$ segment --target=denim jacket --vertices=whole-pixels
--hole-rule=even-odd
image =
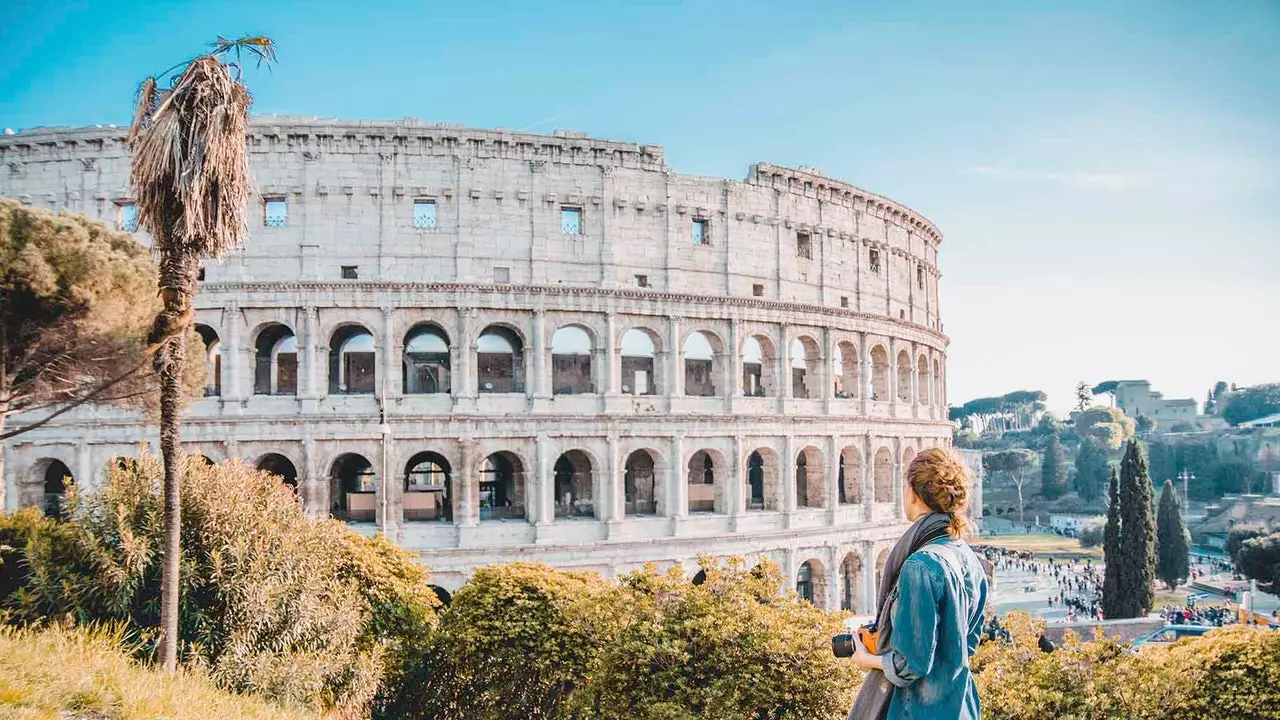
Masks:
[[[896,688],[886,717],[890,720],[979,720],[980,705],[976,687],[969,668],[969,658],[978,647],[987,599],[987,580],[981,563],[966,543],[945,536],[930,543],[908,557],[898,578],[892,612],[892,632],[884,658],[884,675]]]

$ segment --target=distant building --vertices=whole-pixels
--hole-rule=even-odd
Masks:
[[[1168,431],[1176,425],[1185,423],[1193,426],[1197,423],[1198,403],[1193,399],[1165,399],[1161,393],[1152,391],[1150,383],[1145,380],[1129,380],[1118,382],[1114,392],[1116,405],[1130,417],[1135,419],[1142,416],[1154,421],[1160,430]]]
[[[970,450],[956,449],[955,452],[959,454],[970,474],[972,481],[970,501],[968,511],[970,520],[974,523],[974,527],[981,531],[983,516],[983,484],[984,472],[982,460],[982,452],[978,450]]]
[[[1206,508],[1208,514],[1204,522],[1190,528],[1193,541],[1197,544],[1223,550],[1231,527],[1240,523],[1263,525],[1271,529],[1280,528],[1280,498],[1265,498],[1255,495],[1229,495],[1224,497],[1219,507]]]

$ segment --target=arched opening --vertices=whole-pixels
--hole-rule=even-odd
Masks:
[[[872,349],[870,357],[872,368],[872,395],[870,399],[874,401],[884,402],[889,399],[889,360],[887,352],[882,346],[877,346]]]
[[[911,461],[913,460],[917,453],[913,447],[908,447],[903,450],[900,469],[901,477],[897,481],[905,484],[907,476]],[[905,492],[905,485],[904,486],[904,494]]]
[[[648,451],[638,450],[629,455],[626,461],[624,477],[625,507],[625,515],[639,515],[654,514],[656,510],[656,499],[655,495],[656,483],[655,462],[653,456]]]
[[[205,466],[211,466],[215,465],[214,461],[206,456],[200,453],[193,453],[190,457],[195,460],[201,463]]]
[[[561,455],[554,465],[555,517],[560,518],[595,517],[595,508],[593,494],[593,473],[591,461],[583,451],[573,450]]]
[[[429,585],[429,587],[436,596],[442,607],[448,608],[451,604],[451,593],[439,586],[435,585]]]
[[[653,337],[646,330],[632,329],[624,333],[621,339],[621,390],[622,394],[641,395],[657,395],[656,362],[656,345]]]
[[[682,351],[685,371],[685,395],[690,396],[698,396],[707,397],[716,395],[715,380],[715,358],[717,341],[708,332],[696,331],[686,338]]]
[[[63,507],[67,491],[67,484],[73,481],[73,477],[68,467],[62,461],[54,459],[49,461],[44,471],[42,479],[43,493],[43,511],[48,518],[59,519],[62,515]]]
[[[767,336],[755,335],[747,337],[742,346],[743,378],[743,394],[747,397],[759,397],[776,395],[776,359],[772,342]]]
[[[490,326],[483,331],[477,341],[477,387],[480,393],[521,393],[525,392],[523,344],[517,334],[508,328],[497,326]]]
[[[259,460],[256,468],[279,477],[283,483],[296,489],[298,485],[298,475],[294,465],[286,456],[276,453],[268,453]]]
[[[859,398],[860,378],[860,370],[858,350],[854,344],[846,341],[838,343],[834,361],[833,374],[835,378],[835,398]]]
[[[876,503],[893,502],[893,457],[887,448],[881,447],[875,454],[873,467],[874,481],[873,498]]]
[[[860,452],[854,447],[846,447],[841,451],[839,473],[839,504],[858,504],[862,503],[861,492],[862,461]]]
[[[906,350],[902,350],[898,353],[897,362],[897,400],[907,402],[911,401],[911,384],[912,370],[910,358]]]
[[[781,503],[781,489],[780,472],[778,456],[769,448],[762,448],[752,452],[748,457],[746,479],[746,510],[779,510]]]
[[[361,325],[347,325],[338,329],[331,338],[329,359],[330,373],[330,394],[373,394],[376,390],[376,356],[374,336]]]
[[[815,559],[811,559],[804,562],[800,567],[797,573],[796,584],[796,591],[800,600],[806,601],[818,607],[825,607],[826,599],[826,585],[825,570],[821,562]]]
[[[930,401],[930,384],[929,363],[926,356],[922,355],[918,357],[917,368],[917,387],[918,395],[916,402],[921,405],[928,405]]]
[[[705,570],[699,570],[693,577],[691,580],[691,584],[697,586],[703,585],[706,582],[707,578]]]
[[[440,453],[425,451],[415,454],[408,462],[405,469],[404,517],[406,521],[433,520],[452,521],[453,517],[452,507],[453,489],[450,464]]]
[[[876,591],[872,597],[878,597],[878,589],[889,553],[889,548],[883,548],[877,555],[875,570],[875,575]]]
[[[792,397],[800,399],[817,398],[817,384],[819,379],[820,353],[818,344],[811,338],[805,337],[793,339],[790,350],[792,381]]]
[[[221,347],[217,333],[208,325],[198,324],[194,326],[205,347],[205,358],[208,376],[203,393],[205,397],[221,396]]]
[[[688,513],[712,512],[716,511],[715,475],[716,463],[711,453],[705,450],[699,450],[690,457],[687,466],[687,489]]]
[[[941,373],[941,366],[939,360],[935,359],[933,363],[933,396],[935,404],[941,407],[945,407],[946,403]]]
[[[254,393],[258,395],[297,395],[298,361],[296,339],[292,330],[279,323],[266,326],[258,334],[255,344]]]
[[[439,326],[432,324],[420,324],[413,327],[405,337],[403,357],[403,393],[408,394],[447,394],[451,391],[450,346],[448,336]]]
[[[859,612],[859,604],[857,600],[857,593],[858,579],[862,569],[861,557],[856,553],[848,553],[844,558],[840,567],[840,609],[844,611]]]
[[[810,507],[817,508],[822,508],[826,506],[825,489],[825,464],[822,454],[817,448],[810,446],[800,451],[794,461],[795,465],[795,475],[797,507],[802,508]]]
[[[488,456],[481,464],[479,486],[479,515],[481,521],[492,520],[521,519],[525,517],[525,473],[522,461],[514,453],[502,451]]]
[[[595,392],[592,376],[592,354],[594,347],[591,337],[583,328],[576,326],[567,326],[559,329],[553,334],[551,343],[552,361],[552,382],[553,394],[560,395],[587,394]]]
[[[330,470],[330,483],[332,503],[331,514],[337,519],[349,521],[371,521],[375,519],[375,498],[377,483],[377,478],[371,463],[361,455],[352,453],[342,455],[335,460]]]

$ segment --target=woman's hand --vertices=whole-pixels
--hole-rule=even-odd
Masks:
[[[853,638],[855,648],[854,652],[850,659],[855,665],[865,670],[879,669],[883,671],[883,661],[882,656],[870,653],[862,642],[858,633],[854,631]]]

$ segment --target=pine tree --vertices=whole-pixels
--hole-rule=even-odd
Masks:
[[[1089,502],[1097,499],[1101,493],[1103,480],[1106,476],[1107,468],[1107,460],[1105,454],[1090,440],[1084,437],[1080,444],[1080,449],[1076,459],[1075,489],[1082,499]]]
[[[1130,618],[1145,616],[1154,605],[1155,555],[1155,542],[1156,530],[1153,505],[1154,495],[1147,469],[1145,457],[1136,441],[1130,441],[1121,464],[1119,500],[1121,514],[1120,537],[1120,550],[1119,599],[1121,612],[1115,617]]]
[[[1157,577],[1166,584],[1169,590],[1173,590],[1189,577],[1189,547],[1180,504],[1171,480],[1166,480],[1162,488],[1157,519]]]
[[[1066,492],[1067,472],[1065,452],[1057,433],[1052,433],[1050,437],[1042,465],[1042,494],[1046,499],[1054,500],[1060,497]]]
[[[1120,577],[1122,563],[1120,545],[1121,518],[1118,493],[1118,476],[1112,467],[1108,493],[1109,505],[1104,537],[1104,580],[1101,605],[1106,618],[1117,617],[1122,610],[1120,603],[1121,598]]]

